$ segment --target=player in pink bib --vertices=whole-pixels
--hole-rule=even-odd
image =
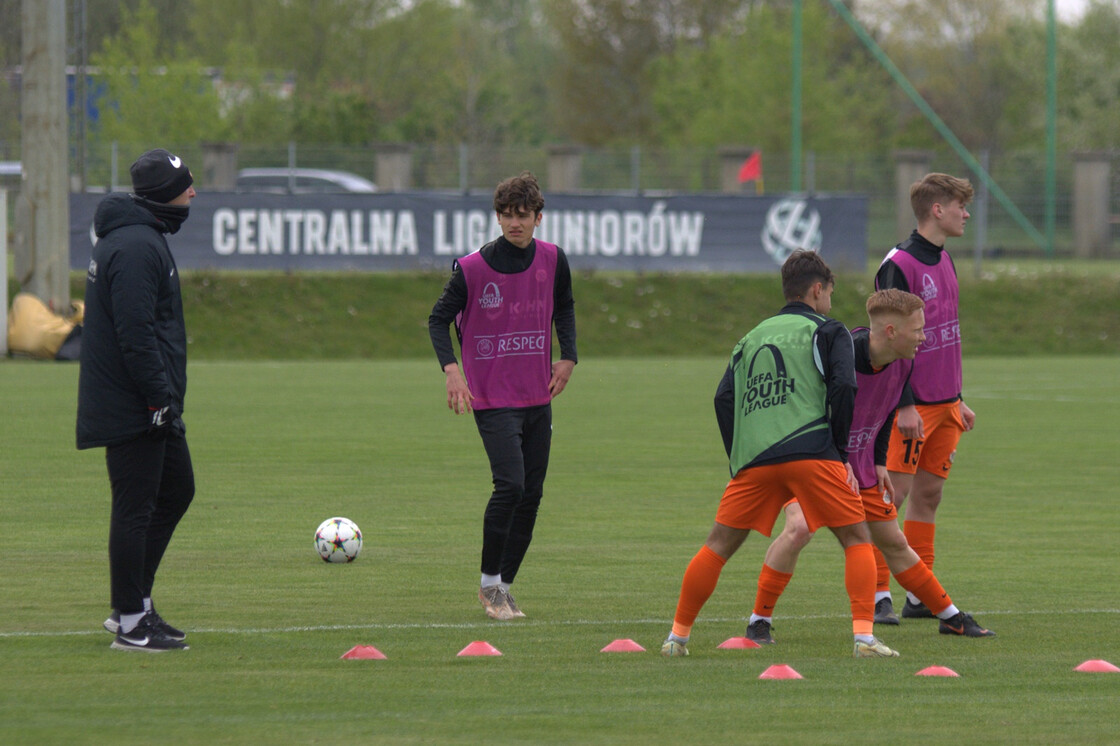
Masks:
[[[962,434],[974,428],[975,414],[962,399],[962,367],[958,280],[953,262],[945,247],[948,239],[962,236],[969,216],[967,207],[974,193],[969,180],[933,172],[911,186],[910,200],[918,225],[911,235],[887,254],[875,276],[876,289],[894,288],[919,295],[925,302],[925,341],[916,356],[911,380],[900,404],[890,442],[887,466],[896,487],[895,504],[900,511],[907,502],[903,530],[910,544],[931,570],[934,562],[935,518]],[[881,567],[876,616],[881,623],[897,623],[886,582],[886,574]],[[910,593],[902,610],[903,618],[930,618],[934,614]]]
[[[446,375],[447,406],[457,415],[472,412],[492,469],[493,490],[484,515],[479,601],[490,618],[505,620],[524,616],[509,590],[531,542],[549,461],[552,417],[551,401],[564,390],[577,361],[575,319],[570,270],[564,252],[555,245],[535,239],[533,233],[541,223],[544,200],[535,176],[527,172],[499,183],[492,203],[503,235],[455,263],[451,277],[429,316],[429,333],[440,364]],[[456,359],[449,329],[453,322],[459,337],[462,365]],[[552,361],[554,326],[562,359]]]

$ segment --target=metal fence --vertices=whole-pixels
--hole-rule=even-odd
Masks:
[[[669,148],[579,148],[580,193],[697,194],[721,192],[722,154],[717,147]],[[549,188],[549,147],[413,145],[409,147],[411,189],[487,194],[499,180],[527,169],[539,175],[547,195]],[[890,155],[861,153],[846,154],[804,153],[801,185],[807,193],[863,194],[869,197],[868,251],[873,256],[900,240],[895,222],[895,161]],[[323,168],[350,171],[377,183],[379,146],[294,144],[282,145],[238,144],[234,150],[238,168],[271,167]],[[1027,220],[1041,232],[1047,217],[1045,156],[1044,152],[978,153],[992,177]],[[128,164],[149,145],[112,144],[89,146],[82,164],[72,163],[75,188],[100,189],[128,189]],[[976,250],[985,255],[1048,255],[998,202],[979,195],[972,212],[986,211],[985,229]],[[1073,250],[1072,210],[1073,154],[1061,154],[1057,163],[1054,211],[1054,256],[1068,256]],[[789,192],[792,183],[789,153],[763,153],[763,186],[766,194]],[[1120,150],[1107,153],[1110,164],[1111,247],[1107,255],[1120,258]],[[970,177],[977,187],[981,182],[954,153],[947,151],[932,153],[931,169]],[[165,145],[193,164],[203,163],[203,144]],[[17,149],[0,141],[0,152],[10,159],[19,157]],[[755,193],[755,184],[745,184],[744,192]]]

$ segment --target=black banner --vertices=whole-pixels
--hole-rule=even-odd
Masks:
[[[450,268],[453,259],[474,251],[500,234],[489,196],[413,193],[302,195],[214,193],[202,193],[192,201],[190,218],[169,241],[180,269],[382,271]],[[794,249],[805,248],[820,252],[834,269],[865,269],[868,199],[864,196],[779,195],[762,197],[730,195],[642,196],[548,194],[542,222],[535,235],[564,249],[573,269],[644,271],[747,272],[774,271]],[[88,264],[93,237],[92,218],[102,195],[75,194],[71,196],[71,267],[82,270]]]

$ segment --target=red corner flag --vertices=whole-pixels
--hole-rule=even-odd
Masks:
[[[762,176],[761,151],[755,150],[743,163],[739,171],[738,178],[739,182],[743,183],[754,180],[761,180]]]

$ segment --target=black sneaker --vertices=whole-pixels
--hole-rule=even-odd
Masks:
[[[924,603],[913,604],[907,597],[901,616],[904,618],[931,619],[937,618]]]
[[[746,637],[750,640],[758,644],[774,644],[775,642],[771,634],[772,624],[763,619],[759,619],[748,626],[746,630]]]
[[[892,601],[889,597],[884,597],[875,603],[874,616],[874,623],[885,625],[900,625],[899,617],[894,613]]]
[[[154,625],[159,628],[169,637],[178,641],[182,641],[186,639],[186,633],[174,627],[168,623],[157,613],[154,608],[149,613],[153,620]],[[119,632],[120,626],[120,616],[118,611],[113,610],[111,614],[103,623],[103,627],[109,632],[115,635]]]
[[[974,620],[970,614],[961,612],[948,619],[941,620],[939,626],[939,633],[970,637],[983,637],[996,636],[994,632],[982,627]]]
[[[147,615],[152,621],[153,625],[173,640],[182,641],[186,639],[186,633],[174,627],[165,621],[158,613],[153,606]]]
[[[170,637],[154,624],[150,613],[144,616],[133,630],[127,633],[119,630],[110,648],[121,650],[133,650],[147,652],[165,652],[171,650],[186,650],[190,647],[183,642]]]

